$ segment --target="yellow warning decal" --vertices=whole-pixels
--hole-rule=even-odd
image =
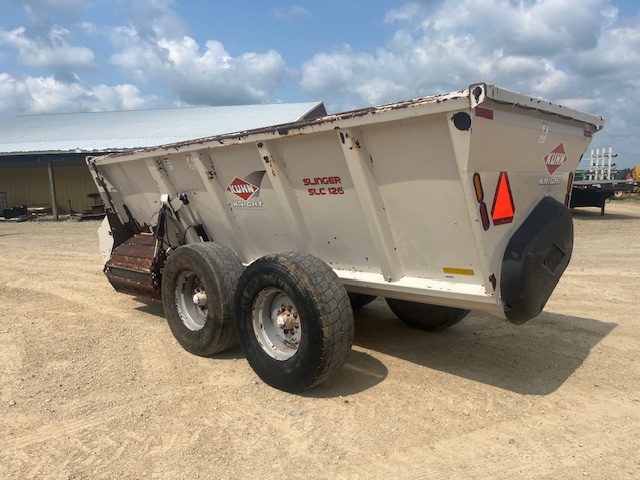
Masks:
[[[471,269],[453,268],[447,267],[443,267],[443,269],[444,273],[448,274],[467,275],[473,276],[475,272]]]

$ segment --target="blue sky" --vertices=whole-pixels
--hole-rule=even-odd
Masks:
[[[480,81],[531,94],[604,116],[607,126],[595,137],[592,148],[612,147],[619,155],[618,164],[622,167],[640,163],[640,2],[636,0],[366,0],[270,2],[263,1],[93,0],[0,0],[0,117],[24,114],[152,108],[177,106],[237,104],[323,100],[330,112],[457,90]]]

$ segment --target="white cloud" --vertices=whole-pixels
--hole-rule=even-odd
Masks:
[[[610,20],[601,13],[609,4],[609,0],[548,0],[530,1],[490,0],[464,0],[455,2],[448,0],[432,19],[424,23],[440,35],[468,31],[473,32],[476,40],[489,48],[503,47],[507,53],[519,54],[550,55],[561,50],[579,51],[592,48],[596,45],[603,22]]]
[[[157,39],[162,38],[180,38],[187,34],[188,30],[187,26],[180,16],[172,8],[177,2],[173,0],[123,0],[122,3],[127,2],[127,12],[129,25],[137,31],[141,38],[149,39],[153,38]]]
[[[20,0],[23,6],[36,10],[48,9],[55,10],[74,10],[86,8],[90,5],[90,0]]]
[[[0,112],[12,111],[23,112],[28,109],[28,91],[26,85],[17,81],[10,75],[4,72],[0,72]]]
[[[128,84],[109,86],[102,84],[91,86],[85,86],[79,83],[67,83],[56,80],[53,76],[45,77],[35,77],[29,76],[23,79],[17,79],[6,73],[0,73],[0,111],[13,111],[25,114],[56,113],[88,111],[121,110],[147,108],[154,106],[158,99],[152,96],[143,96],[136,86]]]
[[[612,88],[618,88],[619,82],[630,78],[629,73],[638,70],[640,63],[640,17],[622,27],[609,29],[599,40],[598,44],[593,50],[576,55],[568,60],[571,67],[581,74],[587,76],[591,76],[599,80],[603,79],[618,80],[609,82]]]
[[[329,53],[319,53],[301,66],[301,86],[310,93],[329,95],[336,99],[350,97],[363,106],[374,100],[398,100],[403,93],[412,97],[459,88],[477,81],[485,81],[553,98],[562,98],[574,92],[578,76],[574,68],[580,60],[589,58],[606,36],[601,32],[615,23],[617,11],[611,7],[609,0],[447,0],[438,2],[424,1],[405,4],[396,10],[388,11],[384,21],[398,25],[398,30],[385,46],[372,53],[357,52],[346,46],[338,47]],[[631,49],[626,53],[615,51],[610,53],[611,62],[622,62],[622,58],[638,56],[639,49]],[[630,42],[626,41],[614,43],[620,51]]]
[[[279,19],[290,20],[302,17],[307,17],[311,16],[310,12],[301,5],[295,5],[286,9],[282,8],[275,9],[273,12],[275,17]]]
[[[68,43],[69,31],[62,27],[55,25],[50,29],[47,40],[29,38],[26,34],[26,29],[22,27],[9,31],[0,29],[0,45],[11,46],[17,50],[20,61],[26,66],[43,67],[54,73],[58,79],[66,81],[74,81],[76,77],[76,71],[83,70],[92,70],[95,66],[95,56],[92,50],[86,47],[74,46]]]
[[[46,37],[52,25],[60,24],[62,25],[71,23],[76,18],[90,7],[92,0],[20,0],[21,7],[22,6],[29,24],[29,36],[36,38]]]
[[[231,56],[220,42],[212,40],[207,41],[202,50],[194,39],[188,36],[180,38],[143,38],[134,27],[119,27],[117,31],[117,44],[122,46],[120,51],[111,57],[112,63],[131,73],[142,82],[151,79],[159,80],[169,86],[183,104],[233,104],[256,103],[267,101],[271,93],[277,88],[285,74],[285,62],[278,52],[272,50],[262,53],[249,52],[235,57]]]
[[[437,7],[440,2],[435,0],[424,2],[409,2],[404,4],[397,8],[387,11],[384,19],[385,23],[408,22],[414,21],[417,18],[422,18],[429,14],[431,10]]]
[[[111,64],[121,68],[134,82],[169,91],[176,97],[166,101],[181,104],[241,104],[266,102],[288,73],[282,56],[277,51],[249,52],[233,56],[226,51],[223,44],[214,40],[208,40],[202,46],[186,33],[188,28],[174,10],[174,0],[131,0],[126,24],[111,27],[81,20],[73,26],[74,31],[99,39],[107,39],[113,48],[110,58]],[[96,66],[96,56],[90,48],[73,44],[71,30],[60,26],[39,24],[37,29],[22,27],[9,31],[0,30],[0,44],[10,45],[17,51],[19,61],[25,66],[46,68],[55,75],[56,84],[45,81],[48,77],[36,77],[54,93],[64,95],[82,88],[80,73],[88,71]],[[82,0],[28,0],[24,9],[53,8],[57,2],[60,8],[80,7],[85,4]],[[296,7],[287,10],[286,15],[301,15],[305,12]],[[46,99],[45,104],[52,108],[52,99]],[[112,95],[115,87],[108,87]],[[60,82],[70,83],[65,88]],[[98,90],[91,93],[98,96]]]
[[[0,30],[0,44],[10,45],[17,49],[20,59],[25,65],[43,67],[53,70],[62,69],[88,69],[94,66],[95,55],[90,48],[73,46],[67,42],[69,31],[61,26],[54,26],[50,32],[48,45],[29,38],[25,34],[25,28],[21,27],[11,31]]]
[[[187,29],[182,20],[173,10],[174,0],[134,0],[131,19],[128,24],[102,30],[103,35],[108,38],[115,50],[110,59],[111,63],[132,76],[136,81],[163,85],[175,95],[174,103],[196,105],[220,105],[258,103],[268,101],[287,73],[285,61],[275,49],[262,52],[249,52],[235,56],[230,55],[220,41],[208,40],[202,45],[186,33]],[[93,25],[84,25],[85,31],[96,32],[97,28]],[[289,11],[295,14],[302,14],[294,7]]]
[[[122,84],[111,86],[101,84],[91,88],[88,94],[90,101],[90,105],[91,111],[114,110],[129,110],[151,108],[159,99],[153,96],[141,96],[141,92],[136,86],[129,84]]]
[[[477,59],[473,62],[469,62],[468,54],[474,49],[473,40],[468,36],[450,37],[434,40],[417,39],[406,32],[398,32],[386,48],[378,49],[374,54],[355,52],[348,46],[344,46],[331,53],[321,53],[316,55],[302,66],[301,86],[309,92],[334,99],[339,98],[350,98],[358,105],[366,105],[426,95],[447,89],[449,85],[463,86],[472,77],[475,82],[487,77],[484,73],[491,69],[486,60]]]

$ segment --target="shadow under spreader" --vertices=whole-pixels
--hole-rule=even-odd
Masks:
[[[134,309],[144,313],[156,316],[166,321],[165,318],[162,303],[140,298],[135,297],[133,298],[141,304]]]
[[[343,366],[336,374],[323,384],[302,394],[306,396],[322,398],[329,398],[352,394],[369,389],[384,379],[388,372],[384,364],[367,353],[352,350]],[[139,303],[135,310],[157,317],[166,324],[162,303],[136,298]],[[246,358],[238,345],[226,351],[209,356],[213,360],[226,360]],[[167,324],[167,336],[172,334]],[[180,348],[177,344],[176,348]]]
[[[383,299],[379,299],[356,313],[356,345],[420,365],[521,394],[546,395],[555,391],[580,367],[593,348],[615,328],[618,324],[545,312],[522,326],[513,325],[489,314],[473,312],[460,323],[441,332],[425,332],[407,327],[393,315]]]
[[[299,394],[304,397],[315,398],[332,398],[351,395],[364,391],[383,381],[388,376],[388,370],[383,362],[364,352],[357,351],[352,349],[345,363],[337,373],[323,383]]]
[[[473,312],[460,323],[441,332],[425,332],[408,327],[395,317],[382,297],[355,313],[355,346],[378,352],[426,367],[521,394],[546,395],[555,391],[580,367],[593,348],[615,328],[618,324],[545,312],[522,326],[512,325],[490,314]],[[304,397],[327,398],[350,395],[369,389],[384,380],[389,372],[383,362],[366,353],[354,349],[350,353],[345,364],[335,375],[319,386],[302,393]],[[161,304],[152,302],[144,302],[137,310],[164,318]],[[211,356],[212,360],[243,358],[243,354],[238,346],[228,351]]]

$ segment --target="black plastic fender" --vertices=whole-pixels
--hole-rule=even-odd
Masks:
[[[569,263],[573,247],[573,225],[570,211],[565,205],[550,197],[544,197],[533,210],[509,241],[503,258],[500,285],[502,299],[504,303],[504,312],[509,322],[516,324],[521,324],[539,315]]]

